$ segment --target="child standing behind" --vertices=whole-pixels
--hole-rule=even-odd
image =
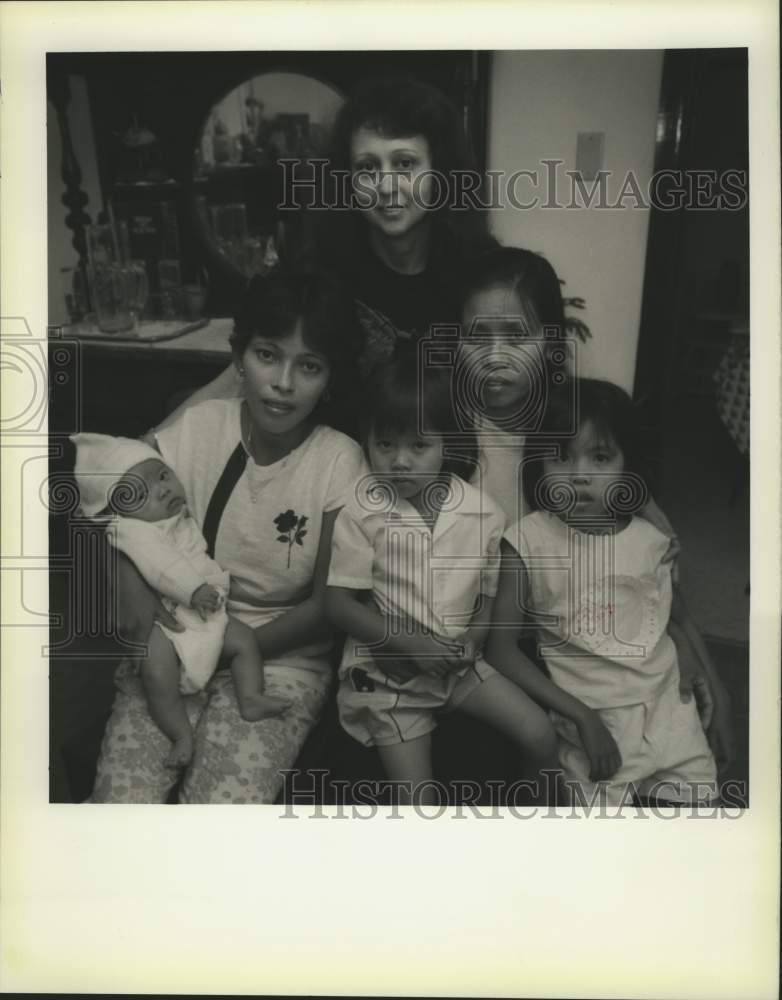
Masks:
[[[150,634],[147,656],[141,661],[140,673],[152,720],[173,743],[166,762],[170,767],[185,767],[193,755],[193,733],[181,695],[202,691],[216,669],[221,653],[230,659],[233,680],[242,719],[253,721],[280,714],[291,704],[284,699],[264,694],[261,656],[252,629],[227,615],[225,603],[230,577],[207,553],[206,540],[187,509],[184,490],[174,471],[163,462],[159,454],[144,441],[82,432],[71,437],[77,449],[75,476],[80,491],[81,507],[87,517],[116,517],[106,522],[109,541],[131,559],[148,584],[162,595],[183,630],[179,633],[160,624]]]
[[[539,766],[556,767],[556,742],[547,715],[521,690],[490,667],[482,655],[496,583],[498,549],[505,521],[494,503],[451,471],[446,442],[456,431],[448,374],[437,370],[419,371],[417,354],[410,350],[375,370],[367,385],[363,443],[372,473],[358,481],[354,496],[340,512],[335,527],[326,601],[328,617],[348,635],[339,675],[338,703],[342,725],[360,744],[376,747],[388,777],[415,785],[432,778],[431,736],[437,714],[458,708],[500,729]],[[402,801],[410,798],[402,786]]]
[[[690,629],[684,609],[673,595],[670,564],[664,561],[670,539],[637,513],[646,500],[646,488],[639,463],[637,420],[631,400],[621,389],[607,382],[583,379],[570,381],[552,394],[536,445],[540,456],[528,456],[523,473],[528,514],[504,536],[501,579],[486,658],[552,713],[558,736],[560,761],[565,777],[579,785],[587,798],[595,793],[594,782],[605,782],[608,803],[622,804],[637,795],[675,802],[715,800],[717,769],[694,702],[681,702],[676,647],[666,631],[671,618]],[[550,680],[521,653],[516,642],[523,626],[535,626]],[[703,664],[714,684],[713,665]]]

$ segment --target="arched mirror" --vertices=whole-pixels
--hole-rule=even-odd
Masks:
[[[284,175],[278,161],[284,158],[309,159],[326,154],[335,117],[345,98],[335,87],[314,77],[296,72],[265,72],[238,85],[210,108],[194,151],[193,181],[199,229],[209,248],[213,265],[245,277],[264,272],[276,261],[282,228],[278,205],[282,202]]]

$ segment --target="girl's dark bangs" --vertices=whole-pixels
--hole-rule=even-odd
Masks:
[[[592,414],[583,414],[580,416],[579,429],[588,423],[591,424],[592,428],[597,444],[605,447],[613,445],[620,446],[619,436],[608,415],[603,411]]]

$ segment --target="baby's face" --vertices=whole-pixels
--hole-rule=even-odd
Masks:
[[[161,460],[150,458],[134,466],[126,473],[115,487],[113,492],[112,503],[117,512],[127,516],[149,522],[157,522],[174,516],[181,510],[186,501],[183,487],[173,470]]]

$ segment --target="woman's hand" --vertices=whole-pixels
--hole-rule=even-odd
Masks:
[[[674,577],[674,582],[678,582],[678,569],[674,562],[683,549],[677,535],[673,535],[669,537],[669,544],[661,560],[662,564],[674,563],[672,567],[672,573]]]
[[[668,631],[676,646],[679,668],[679,692],[682,703],[688,704],[694,695],[699,716],[704,730],[708,732],[713,720],[714,703],[708,679],[704,672],[702,663],[696,651],[683,629],[673,622],[669,622]]]
[[[735,758],[735,744],[732,719],[732,706],[726,690],[720,679],[707,647],[688,612],[682,594],[675,588],[671,619],[667,630],[676,644],[680,676],[680,695],[685,704],[694,693],[700,719],[719,770],[723,770]]]
[[[640,514],[662,533],[669,538],[669,545],[662,559],[662,563],[669,563],[674,561],[682,551],[681,545],[672,525],[651,496],[648,500]],[[677,567],[673,566],[672,570],[678,577]]]
[[[677,639],[677,650],[679,654],[680,684],[680,695],[683,703],[687,703],[694,694],[700,720],[716,762],[718,771],[722,772],[735,758],[735,741],[732,717],[732,707],[729,695],[716,676],[709,677],[704,671],[702,663],[688,642],[679,643]]]
[[[153,626],[156,620],[176,632],[184,631],[184,627],[167,611],[157,593],[151,589],[136,568],[132,561],[117,551],[116,574],[114,582],[114,599],[117,628],[120,638],[127,643],[146,645]]]
[[[575,721],[585,750],[590,760],[591,767],[589,776],[591,781],[597,781],[609,779],[617,772],[622,762],[621,754],[613,737],[596,712],[588,709]]]

